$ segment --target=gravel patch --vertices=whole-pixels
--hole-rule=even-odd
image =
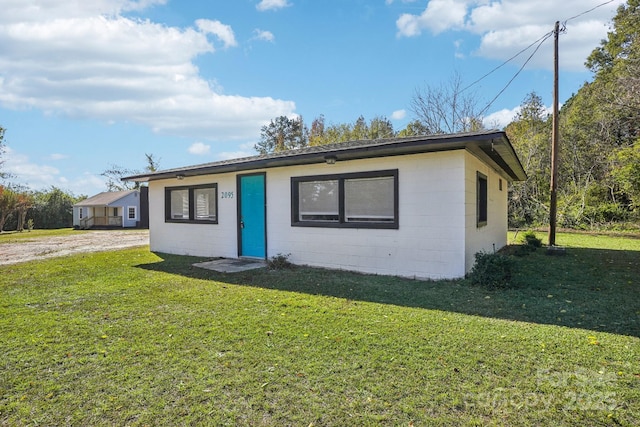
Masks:
[[[76,235],[65,236],[40,237],[32,239],[25,239],[15,243],[0,244],[0,265],[5,265],[63,256],[77,253],[106,251],[148,245],[149,241],[149,230],[97,230],[86,232],[80,232]]]

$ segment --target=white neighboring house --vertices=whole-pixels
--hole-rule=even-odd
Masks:
[[[472,133],[356,141],[320,146],[167,170],[123,179],[149,183],[150,249],[156,252],[207,257],[243,257],[263,259],[288,253],[291,263],[380,274],[434,279],[463,277],[473,267],[476,252],[498,250],[507,243],[507,183],[526,179],[526,174],[506,134],[500,130]]]
[[[141,217],[140,211],[141,207],[141,195],[139,190],[128,190],[130,191],[103,192],[74,204],[73,209],[73,227],[84,229],[95,228],[126,228],[139,226]]]

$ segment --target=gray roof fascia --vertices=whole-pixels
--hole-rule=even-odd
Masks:
[[[322,163],[326,161],[325,157],[331,155],[342,161],[371,158],[463,149],[467,149],[497,169],[504,171],[505,178],[516,181],[525,180],[526,174],[505,133],[501,131],[488,131],[474,133],[398,138],[363,141],[356,141],[311,147],[283,152],[171,169],[148,174],[142,174],[121,178],[125,180],[131,180],[140,182],[175,178],[180,175],[185,177],[262,169],[276,167]]]

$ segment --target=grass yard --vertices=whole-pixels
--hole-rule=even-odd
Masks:
[[[75,230],[72,228],[63,228],[61,229],[36,229],[29,231],[25,230],[21,232],[13,231],[4,231],[0,233],[0,245],[4,243],[13,243],[18,242],[24,239],[35,239],[40,237],[63,236],[67,236],[75,234],[85,233],[87,231],[81,230]]]
[[[277,271],[254,271],[226,275],[190,267],[200,259],[149,253],[146,248],[83,255],[0,267],[0,425],[299,425],[303,426],[424,425],[593,425],[632,426],[640,423],[640,239],[559,233],[557,241],[568,248],[566,256],[548,257],[542,250],[518,259],[514,289],[487,290],[462,280],[427,282],[307,268]]]
[[[15,243],[27,239],[31,240],[43,237],[53,237],[62,236],[60,237],[83,235],[81,234],[90,233],[94,230],[78,230],[71,228],[62,228],[60,229],[36,229],[29,231],[26,230],[21,232],[13,231],[4,231],[0,233],[0,245],[7,243]],[[130,232],[135,233],[140,231],[140,229],[132,228],[122,228],[117,230],[119,232]]]

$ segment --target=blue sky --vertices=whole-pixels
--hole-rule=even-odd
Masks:
[[[308,125],[322,113],[327,123],[351,123],[360,117],[386,116],[399,131],[413,118],[409,103],[417,88],[445,83],[457,72],[466,84],[473,82],[549,32],[556,21],[568,21],[560,40],[560,102],[564,101],[591,77],[583,65],[586,58],[605,36],[616,9],[624,1],[614,0],[576,18],[570,19],[608,1],[602,0],[321,0],[0,0],[0,125],[6,129],[3,171],[14,174],[12,181],[36,190],[56,186],[72,193],[90,195],[107,189],[100,173],[113,165],[140,170],[146,165],[145,153],[154,154],[164,169],[256,154],[252,147],[259,139],[261,127],[279,115],[302,116]],[[502,126],[508,123],[527,94],[535,90],[551,106],[553,57],[550,37],[505,92],[487,110],[485,122]],[[532,48],[472,87],[483,108],[502,90],[532,52]]]

